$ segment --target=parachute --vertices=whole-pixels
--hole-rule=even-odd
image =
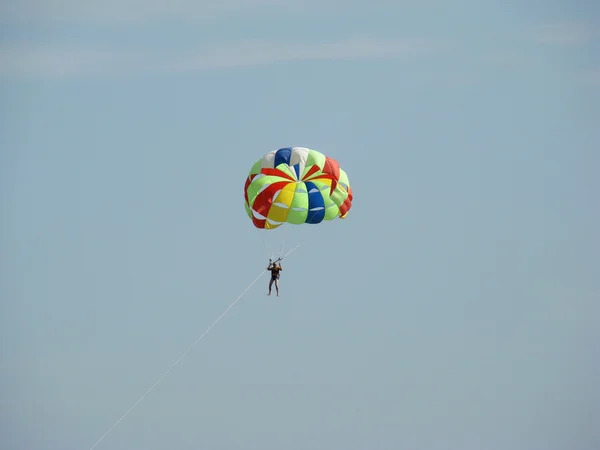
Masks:
[[[353,198],[352,191],[347,174],[340,167],[337,161],[315,150],[302,147],[286,147],[267,153],[252,166],[244,187],[245,209],[248,216],[256,228],[267,230],[273,230],[284,224],[318,224],[324,221],[346,218],[351,207]]]

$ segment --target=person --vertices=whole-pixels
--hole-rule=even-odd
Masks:
[[[279,289],[278,282],[280,275],[280,273],[283,269],[281,265],[276,262],[269,260],[269,264],[267,270],[271,271],[271,278],[269,284],[269,290],[268,295],[271,295],[272,287],[273,283],[275,283],[276,292],[279,297]]]

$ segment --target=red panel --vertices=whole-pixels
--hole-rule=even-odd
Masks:
[[[249,175],[249,177],[247,177],[244,187],[244,196],[246,204],[249,202],[247,190],[252,181],[252,179]]]
[[[291,181],[295,181],[295,179],[289,176],[289,175],[282,171],[278,169],[274,168],[265,168],[261,170],[261,173],[266,175],[282,177]]]
[[[325,161],[323,172],[329,174],[333,175],[332,182],[330,191],[330,195],[332,194],[337,186],[337,183],[339,179],[340,173],[339,165],[335,159],[326,156],[326,163]]]
[[[306,174],[303,178],[302,181],[307,180],[313,175],[319,171],[320,169],[317,165],[313,165]]]
[[[339,165],[335,159],[326,156],[326,160],[324,165],[323,172],[326,173],[333,175],[334,179],[337,180],[339,179],[340,173]]]
[[[348,186],[348,192],[349,194],[347,198],[344,202],[340,207],[340,214],[343,215],[347,213],[351,208],[352,201],[353,199],[352,188]]]
[[[266,217],[273,201],[273,197],[276,192],[286,186],[290,182],[284,181],[280,182],[277,182],[270,185],[257,195],[252,208],[261,215]]]
[[[265,228],[266,220],[264,219],[259,219],[254,216],[252,216],[252,221],[256,228]]]

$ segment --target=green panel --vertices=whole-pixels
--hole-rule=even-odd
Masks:
[[[253,165],[250,171],[249,175],[252,175],[260,173],[261,169],[262,162],[262,158],[261,158]]]
[[[323,154],[314,150],[309,150],[305,168],[302,174],[302,178],[310,168],[313,165],[317,165],[321,170],[324,165],[327,157]]]
[[[283,163],[277,166],[276,169],[280,170],[295,180],[296,179],[296,175],[294,171],[292,171],[288,165]]]
[[[324,220],[333,220],[339,216],[340,211],[338,206],[334,204],[330,205],[332,206],[326,207]]]
[[[339,176],[338,181],[347,185],[348,187],[350,184],[350,183],[347,175],[345,171],[340,168],[340,172]]]
[[[245,210],[247,214],[250,217],[248,218],[252,218],[252,214],[251,210],[248,205],[244,202],[244,204]]]
[[[298,189],[302,189],[307,190],[304,182],[300,182],[296,184],[296,192],[295,192],[287,219],[288,223],[296,224],[300,224],[304,223],[307,217],[308,213],[308,207],[309,203],[308,198],[308,193],[298,192]],[[304,208],[304,211],[296,211],[292,208]]]
[[[346,172],[340,169],[340,174],[338,180],[338,184],[336,188],[332,194],[332,198],[337,205],[341,206],[348,197],[348,192],[339,184],[342,183],[349,186],[349,180]]]
[[[331,199],[339,206],[341,206],[348,196],[348,194],[346,190],[345,189],[338,185],[334,191],[331,196]]]
[[[312,181],[319,189],[324,201],[325,207],[325,215],[323,220],[334,220],[339,213],[339,208],[332,199],[329,194],[330,190],[330,186],[324,182],[318,181]]]

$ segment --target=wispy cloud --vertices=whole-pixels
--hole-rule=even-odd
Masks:
[[[533,34],[535,41],[541,44],[560,45],[577,45],[582,44],[590,40],[594,35],[595,31],[584,24],[578,23],[557,23],[553,24],[547,24],[535,27]]]
[[[109,46],[0,44],[0,76],[13,79],[32,78],[96,77],[201,72],[216,69],[264,65],[287,61],[324,60],[388,59],[432,54],[448,50],[448,44],[444,42],[421,40],[391,40],[356,38],[320,43],[288,43],[263,40],[247,40],[216,45],[166,51],[154,49],[139,50],[116,48]]]
[[[515,52],[504,51],[506,52],[498,51],[491,51],[483,55],[479,60],[485,64],[496,67],[517,67],[522,61],[522,56]]]
[[[21,79],[50,78],[68,78],[93,75],[112,75],[126,71],[134,64],[143,64],[143,54],[136,52],[130,52],[123,50],[116,50],[110,47],[69,44],[56,45],[50,44],[28,44],[24,43],[12,44],[0,44],[0,76],[7,78]]]
[[[21,0],[0,2],[0,21],[27,22],[85,23],[118,24],[144,23],[150,21],[174,21],[197,22],[236,13],[246,13],[254,11],[262,12],[274,9],[281,11],[294,6],[297,2],[289,0],[148,0]],[[308,0],[310,4],[315,5],[316,0]]]
[[[0,23],[12,23],[11,32],[0,44],[0,77],[13,79],[34,78],[106,77],[177,73],[192,73],[216,69],[264,65],[287,61],[320,60],[383,59],[421,55],[445,50],[448,44],[427,40],[362,38],[355,28],[349,31],[351,37],[334,39],[326,26],[323,34],[330,38],[322,43],[314,31],[315,23],[330,13],[335,2],[331,0],[196,0],[22,0],[0,3]],[[269,36],[268,24],[276,22],[276,30],[281,30],[281,15],[294,18],[295,29],[281,37],[276,31],[270,33],[276,37],[259,40],[244,39],[249,33],[246,24],[261,19],[261,35]],[[311,18],[313,32],[306,33],[296,14]],[[221,27],[214,24],[205,28],[197,23],[215,19],[229,25]],[[237,40],[223,41],[221,29],[230,29]],[[350,0],[344,7],[356,6],[357,0]],[[37,41],[22,41],[24,34]],[[332,34],[343,35],[343,26]],[[231,21],[230,14],[239,16]],[[44,26],[36,28],[40,21]]]
[[[581,80],[584,83],[589,84],[596,85],[600,86],[600,68],[597,69],[589,70],[582,75]]]
[[[283,43],[271,41],[249,41],[227,44],[203,53],[197,52],[191,52],[174,61],[168,70],[179,71],[191,71],[225,67],[237,67],[268,64],[277,62],[311,60],[347,60],[370,59],[386,59],[429,54],[447,49],[446,44],[432,41],[418,40],[390,40],[358,38],[322,43]]]

